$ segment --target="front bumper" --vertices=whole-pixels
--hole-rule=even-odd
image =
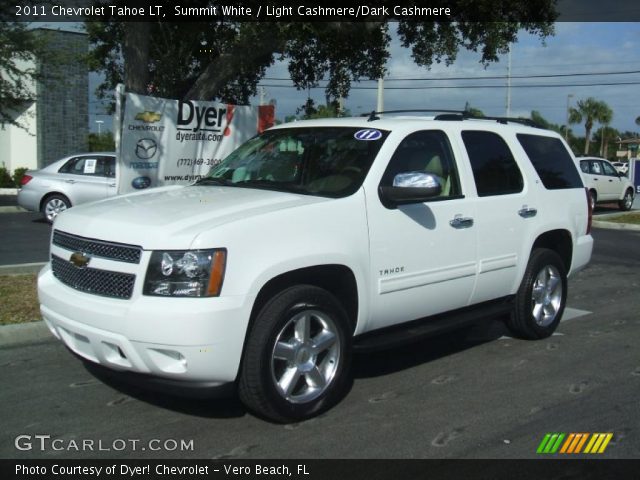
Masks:
[[[80,292],[63,284],[54,277],[49,264],[41,270],[38,279],[38,291],[42,316],[52,333],[77,355],[85,359],[116,371],[136,373],[175,381],[200,383],[213,387],[235,381],[238,372],[252,301],[246,297],[188,298],[164,298],[136,295],[130,300],[107,298]]]

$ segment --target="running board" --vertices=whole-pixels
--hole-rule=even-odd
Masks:
[[[354,337],[353,350],[358,353],[394,348],[405,344],[415,342],[433,336],[452,331],[483,320],[493,319],[511,313],[512,307],[513,295],[499,299],[432,316],[368,332]]]

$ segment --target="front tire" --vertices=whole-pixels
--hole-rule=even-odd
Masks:
[[[514,308],[507,327],[517,336],[526,339],[541,339],[550,336],[558,326],[566,305],[567,289],[567,280],[566,269],[559,255],[552,250],[539,248],[532,251],[522,282],[516,295]]]
[[[633,192],[630,188],[626,190],[624,198],[618,202],[620,210],[625,211],[627,211],[631,209],[633,205],[634,199]]]
[[[349,377],[352,335],[347,315],[340,303],[326,290],[311,285],[298,285],[284,290],[265,305],[258,315],[248,337],[241,369],[238,389],[240,398],[247,408],[261,416],[277,422],[299,421],[316,415],[334,405],[344,393]]]

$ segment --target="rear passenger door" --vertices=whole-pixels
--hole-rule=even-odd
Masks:
[[[107,186],[108,180],[106,170],[109,157],[98,155],[82,155],[71,159],[59,170],[60,178],[64,184],[64,192],[69,198],[73,206],[84,203],[103,199],[107,197]]]
[[[537,212],[535,192],[529,186],[505,139],[497,133],[489,131],[473,130],[462,130],[461,136],[473,173],[478,198],[475,227],[478,235],[478,273],[477,282],[470,302],[474,304],[504,296],[513,291],[518,278],[518,265],[528,260],[524,257],[523,248],[533,234]]]

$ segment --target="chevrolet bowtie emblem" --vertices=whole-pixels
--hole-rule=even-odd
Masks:
[[[74,252],[71,256],[69,260],[72,264],[79,268],[86,268],[89,263],[91,259],[91,257],[87,256],[81,252]]]

